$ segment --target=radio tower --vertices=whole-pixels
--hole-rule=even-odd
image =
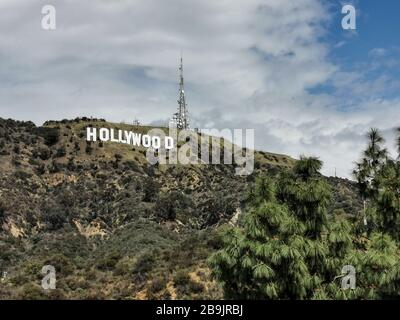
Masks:
[[[189,129],[189,121],[187,107],[184,88],[183,66],[183,60],[181,56],[181,61],[179,69],[180,73],[179,84],[179,90],[178,109],[177,113],[175,113],[173,118],[173,122],[175,122],[178,129],[182,129],[184,130]]]

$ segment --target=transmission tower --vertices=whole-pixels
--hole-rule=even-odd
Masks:
[[[175,113],[172,120],[178,129],[182,129],[185,130],[190,128],[189,124],[189,120],[185,95],[184,85],[183,68],[183,59],[181,56],[181,60],[179,69],[180,73],[179,78],[179,91],[178,108],[177,113]]]

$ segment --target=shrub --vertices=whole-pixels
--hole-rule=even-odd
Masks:
[[[14,177],[18,179],[22,179],[23,180],[28,179],[33,175],[30,173],[26,172],[22,170],[18,170],[14,173]]]
[[[141,171],[140,170],[139,167],[136,162],[131,160],[128,160],[124,162],[125,169],[127,170],[131,170],[137,172]]]
[[[142,200],[145,202],[152,202],[156,197],[159,191],[159,186],[157,182],[150,178],[148,178],[144,181],[143,185],[143,189],[144,193],[143,198]]]
[[[74,158],[72,157],[68,159],[67,168],[67,169],[71,171],[75,170],[76,166],[74,160]]]
[[[63,164],[61,163],[59,163],[54,160],[53,159],[51,166],[49,170],[52,173],[56,173],[61,171],[63,166]]]
[[[167,220],[176,220],[177,210],[185,200],[184,196],[182,195],[178,192],[169,192],[171,193],[164,194],[159,197],[156,202],[155,209],[156,214],[157,216]]]
[[[24,286],[22,290],[19,294],[18,298],[24,300],[43,300],[47,299],[47,298],[42,288],[37,285],[32,284],[28,284]]]
[[[87,141],[87,145],[86,146],[85,151],[87,154],[91,154],[93,149],[90,143],[90,142]]]
[[[122,160],[123,156],[120,154],[118,153],[114,155],[115,160],[116,162],[120,162]]]
[[[130,262],[124,259],[120,259],[116,264],[114,270],[114,275],[118,276],[122,276],[130,273],[131,268],[129,263]]]
[[[183,270],[179,270],[176,274],[173,280],[177,290],[181,295],[188,295],[192,293],[197,294],[203,291],[205,289],[204,288],[203,284],[196,282],[192,280],[187,272]]]
[[[44,127],[40,127],[36,129],[37,136],[38,135],[44,138],[45,142],[46,145],[51,146],[57,143],[59,139],[59,130],[56,128]]]
[[[158,276],[154,278],[149,288],[150,293],[155,293],[159,292],[165,288],[167,284],[167,280],[166,277],[162,276]]]
[[[61,146],[61,147],[57,149],[56,156],[57,157],[64,157],[66,154],[66,148],[63,146]]]
[[[49,159],[51,155],[51,152],[49,148],[45,147],[41,147],[32,151],[34,152],[32,153],[33,157],[37,158],[38,157],[42,160],[44,161]]]
[[[36,159],[32,157],[32,158],[29,159],[28,162],[30,165],[36,166],[40,164],[40,162]]]
[[[97,265],[97,267],[101,270],[108,270],[113,269],[122,257],[120,253],[117,251],[113,251],[113,252],[106,254],[106,256],[101,259],[100,260]]]
[[[42,213],[42,217],[47,226],[48,231],[53,231],[58,230],[63,227],[64,223],[68,220],[67,219],[65,212],[57,208],[50,208]]]
[[[196,294],[203,292],[204,288],[204,285],[202,283],[196,282],[192,280],[190,280],[188,286],[189,291]]]
[[[217,192],[207,201],[206,206],[206,212],[205,225],[212,225],[216,223],[223,218],[232,216],[235,210],[235,199],[223,194],[222,192]]]
[[[0,225],[4,222],[5,218],[5,214],[6,210],[4,203],[0,200]]]
[[[43,175],[45,173],[46,169],[44,164],[39,164],[36,168],[36,170],[35,170],[38,175]]]
[[[184,270],[179,270],[176,274],[173,279],[173,283],[174,282],[176,286],[185,286],[189,283],[190,279],[190,277],[188,273]]]
[[[155,263],[155,257],[150,253],[147,252],[139,256],[134,266],[133,273],[136,274],[145,274],[152,270],[153,267]]]
[[[21,164],[20,159],[17,157],[12,157],[12,161],[11,159],[12,164],[16,166],[20,166]]]
[[[71,259],[65,255],[61,253],[56,253],[47,258],[42,262],[41,266],[46,265],[51,265],[55,267],[57,274],[62,276],[65,277],[74,273],[74,266]]]

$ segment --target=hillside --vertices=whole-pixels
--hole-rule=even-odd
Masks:
[[[146,132],[150,127],[136,127],[125,124],[108,123],[103,120],[85,118],[58,122],[48,121],[40,128],[29,122],[0,119],[0,272],[7,272],[7,277],[0,284],[0,296],[8,298],[134,299],[165,298],[222,298],[221,289],[210,279],[205,260],[219,245],[218,230],[245,210],[247,191],[258,174],[274,175],[291,167],[295,160],[287,156],[263,152],[255,152],[255,173],[246,177],[234,176],[235,165],[149,165],[145,157],[145,149],[109,142],[86,143],[85,130],[88,125]],[[328,177],[334,196],[330,213],[355,214],[360,210],[360,202],[354,185],[351,181]],[[53,264],[57,270],[57,290],[45,294],[40,287],[41,269],[44,264]]]

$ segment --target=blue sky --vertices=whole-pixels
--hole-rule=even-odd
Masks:
[[[328,56],[331,61],[346,70],[363,72],[366,79],[372,80],[382,76],[399,79],[400,75],[400,65],[398,59],[400,52],[400,38],[398,35],[400,28],[400,21],[399,17],[400,7],[400,2],[395,0],[386,0],[382,1],[370,0],[363,0],[361,1],[330,1],[329,4],[330,19],[326,29],[326,33],[322,38],[323,41],[329,44],[330,51]],[[341,20],[343,16],[341,9],[343,4],[352,4],[356,8],[357,14],[357,30],[353,31],[343,30],[341,26]],[[325,92],[334,93],[334,89],[330,82],[319,84],[316,88],[312,88],[311,92]],[[382,97],[391,99],[399,96],[398,90],[392,91],[382,92]],[[342,106],[341,110],[346,111],[346,106]]]
[[[193,125],[202,128],[254,128],[256,133],[255,142],[258,149],[297,156],[302,154],[319,156],[325,162],[324,173],[332,176],[335,167],[339,176],[350,177],[353,164],[364,146],[364,134],[372,125],[380,128],[389,140],[389,149],[393,150],[393,129],[399,125],[400,91],[400,39],[397,34],[400,29],[400,1],[392,0],[295,0],[167,0],[87,0],[53,1],[57,14],[57,30],[45,32],[40,25],[43,0],[1,0],[0,5],[0,117],[31,120],[39,125],[49,119],[74,118],[78,116],[93,116],[117,122],[139,118],[143,123],[166,124],[176,108],[178,65],[181,52],[184,56],[187,99]],[[357,30],[353,32],[341,29],[341,9],[343,4],[354,4],[357,11]]]
[[[350,61],[354,60],[367,58],[369,51],[375,48],[387,48],[400,47],[400,39],[398,36],[398,32],[400,25],[399,15],[400,9],[400,2],[395,0],[385,0],[381,1],[371,0],[362,0],[354,3],[357,13],[357,36],[353,37],[346,45],[336,50],[336,55],[351,59]],[[346,33],[341,28],[341,12],[340,14],[341,3],[347,2],[338,2],[333,6],[337,10],[332,10],[335,27],[331,29],[330,37],[331,41],[339,42],[348,40]]]
[[[383,54],[387,60],[394,59],[398,59],[400,51],[400,38],[398,33],[400,29],[400,22],[399,18],[400,6],[400,2],[393,0],[386,0],[382,2],[370,0],[366,0],[357,3],[360,13],[358,20],[358,27],[357,36],[350,42],[346,45],[336,50],[335,54],[340,57],[344,57],[339,61],[345,65],[358,62],[356,60],[371,59],[376,57],[371,55],[371,51],[378,49],[383,49]],[[391,68],[383,68],[380,72],[388,72],[393,76],[399,77],[398,68],[391,70]]]

